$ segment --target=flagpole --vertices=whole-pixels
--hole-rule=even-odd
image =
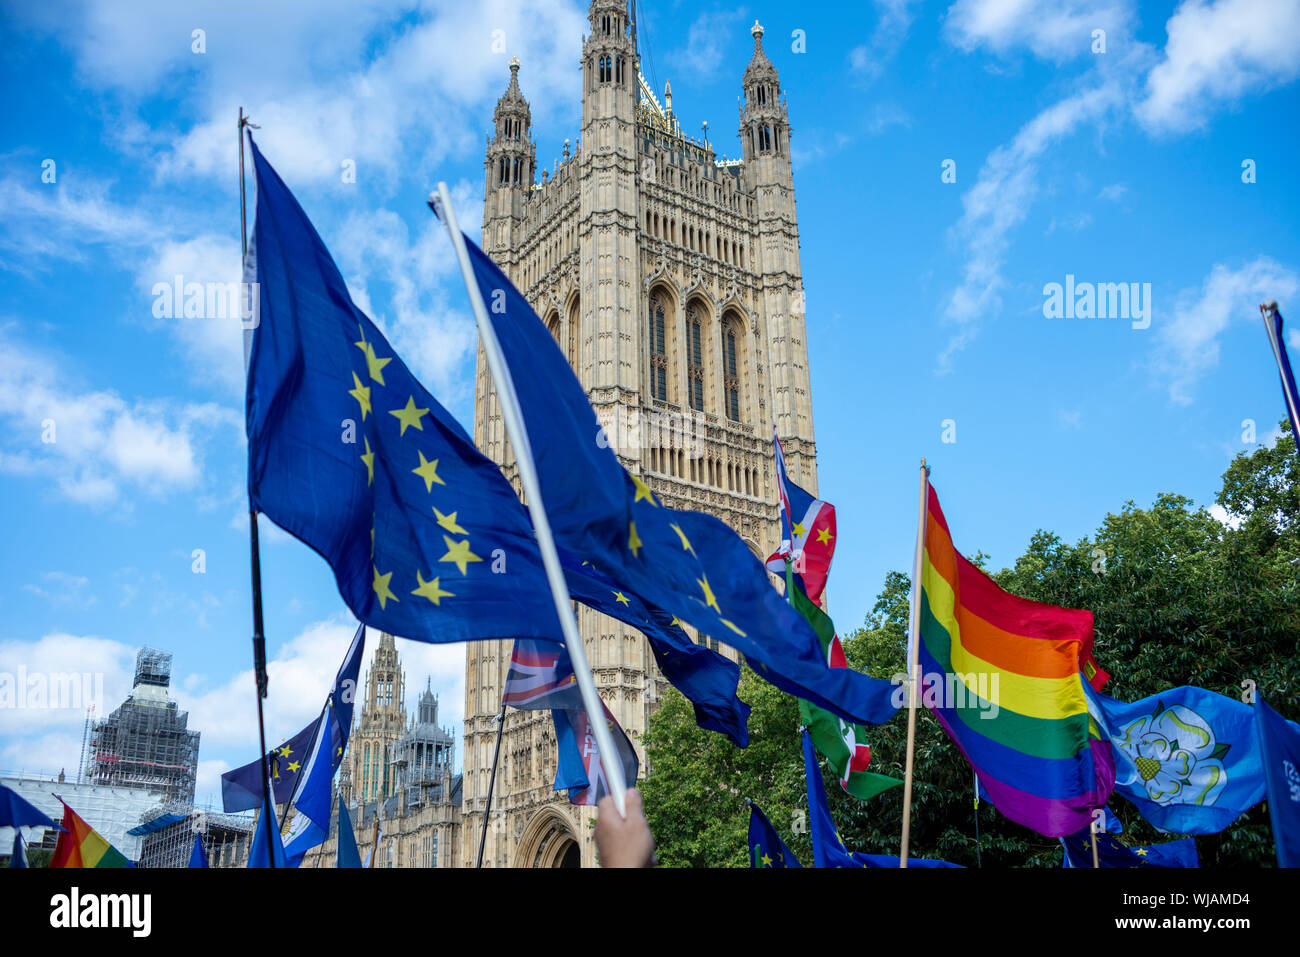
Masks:
[[[249,504],[252,594],[254,672],[257,691],[257,720],[259,733],[264,803],[273,809],[266,743],[263,702],[268,692],[268,682],[263,617],[258,529],[258,512]],[[246,207],[244,129],[251,124],[240,106],[238,120],[241,233],[241,269],[246,265],[248,246]],[[245,370],[247,378],[250,350],[250,332],[245,333]],[[275,868],[273,847],[268,834],[267,849],[269,867]]]
[[[578,628],[576,617],[543,502],[539,478],[514,385],[476,280],[463,235],[459,228],[446,184],[441,182],[428,201],[431,208],[443,221],[448,230],[470,298],[487,361],[498,396],[509,439],[513,446],[525,497],[572,666],[617,810],[624,817],[627,785],[619,753],[615,747]]]
[[[920,463],[920,491],[916,548],[914,559],[910,609],[908,674],[909,678],[907,743],[906,750],[900,857],[899,868],[906,868],[909,855],[910,827],[915,742],[917,690],[920,678],[919,653],[919,611],[921,587],[920,580],[924,554],[928,490],[928,469],[923,457]]]
[[[499,758],[506,708],[504,700],[500,710],[495,717],[497,725],[497,731],[493,762],[490,777],[484,814],[484,818],[477,858],[476,868],[481,868],[487,835],[493,796],[495,779]]]
[[[977,847],[977,868],[982,868],[982,860],[979,825],[979,787],[978,776],[972,768],[974,776],[974,797],[973,801],[974,809],[974,817],[975,835]]]
[[[1285,376],[1284,346],[1277,334],[1274,319],[1278,311],[1278,306],[1275,300],[1270,300],[1259,306],[1266,329],[1266,331],[1282,380],[1282,389],[1291,422],[1295,428],[1300,428],[1300,412],[1298,412]],[[1300,449],[1300,434],[1295,434],[1297,449]]]
[[[1099,857],[1097,840],[1098,822],[1094,819],[1090,825],[1090,829],[1091,847],[1094,869],[1099,869]]]

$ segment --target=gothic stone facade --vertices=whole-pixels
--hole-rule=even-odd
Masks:
[[[529,300],[567,354],[625,467],[642,477],[666,506],[713,512],[736,530],[761,557],[779,541],[770,428],[776,423],[793,480],[816,492],[816,463],[788,117],[777,72],[762,48],[762,27],[753,25],[754,53],[741,79],[744,102],[739,115],[740,159],[719,160],[710,144],[682,134],[667,87],[662,106],[640,75],[635,29],[624,1],[593,0],[582,50],[582,122],[578,144],[553,170],[537,170],[530,110],[519,83],[520,64],[512,60],[509,87],[498,103],[486,149],[482,246]],[[512,711],[507,715],[485,856],[487,866],[592,866],[591,811],[574,808],[550,789],[556,764],[554,734],[548,713]],[[510,642],[467,645],[461,856],[472,867],[483,819]],[[663,690],[648,645],[638,632],[582,607],[578,618],[601,695],[637,746]],[[475,441],[514,481],[518,478],[481,349],[477,362]]]

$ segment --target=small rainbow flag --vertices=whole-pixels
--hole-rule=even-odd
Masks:
[[[1091,809],[1104,806],[1114,784],[1114,770],[1109,751],[1090,722],[1083,686],[1084,673],[1097,688],[1107,677],[1092,660],[1093,618],[1091,611],[1058,607],[1017,597],[1006,592],[956,550],[935,490],[929,487],[921,581],[919,660],[924,678],[918,692],[974,769],[984,793],[1004,816],[1049,837],[1069,836],[1090,825]]]
[[[60,833],[49,867],[54,868],[124,868],[132,866],[123,854],[115,848],[91,827],[63,801],[64,812],[61,824],[64,830]]]

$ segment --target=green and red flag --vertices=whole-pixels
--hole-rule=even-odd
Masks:
[[[800,699],[799,704],[802,723],[807,727],[817,752],[826,758],[839,776],[841,787],[848,793],[864,801],[903,782],[899,779],[869,771],[870,751],[864,726],[841,720],[837,715]],[[793,575],[791,563],[786,560],[787,594],[792,605],[810,624],[821,642],[828,668],[846,668],[847,663],[831,618],[807,596]]]

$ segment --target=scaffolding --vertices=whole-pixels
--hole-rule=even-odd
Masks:
[[[142,648],[137,655],[134,686],[126,701],[102,721],[95,723],[91,731],[84,780],[95,784],[161,791],[169,801],[192,805],[195,789],[200,733],[188,730],[188,713],[180,710],[168,695],[172,655],[152,648]]]
[[[129,833],[141,837],[140,868],[187,868],[193,850],[196,832],[202,833],[204,851],[210,868],[244,867],[254,828],[254,816],[246,814],[224,814],[210,807],[196,808],[175,802],[164,802],[144,814],[140,825]]]

